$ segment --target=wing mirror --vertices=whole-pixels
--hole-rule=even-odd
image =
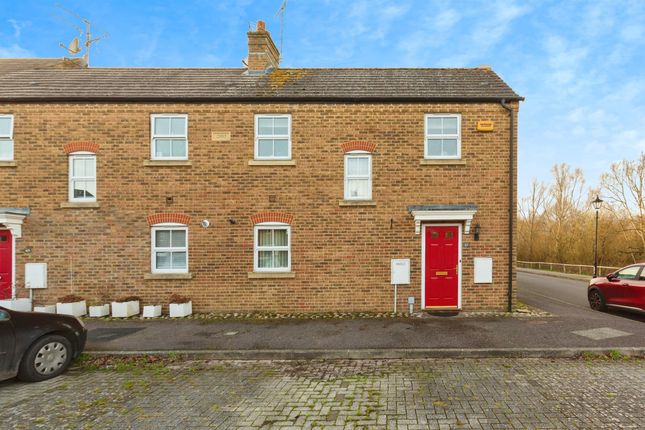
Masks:
[[[610,273],[606,275],[606,278],[611,282],[617,281],[618,279],[616,274],[614,273]]]

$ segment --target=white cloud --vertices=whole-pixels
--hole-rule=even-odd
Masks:
[[[34,53],[29,50],[22,47],[15,43],[7,46],[0,46],[0,58],[14,58],[35,57]]]
[[[446,32],[451,30],[459,21],[461,17],[460,14],[453,9],[447,9],[441,11],[433,21],[432,23],[436,31],[442,32]]]
[[[21,35],[22,27],[23,29],[24,25],[13,19],[9,19],[8,21],[11,25],[14,31],[14,38],[19,39]]]

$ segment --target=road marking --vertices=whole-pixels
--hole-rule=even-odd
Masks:
[[[572,331],[572,333],[581,336],[589,338],[593,340],[601,340],[631,335],[632,333],[622,331],[606,327],[602,327],[604,328],[599,328],[586,330],[576,331]]]

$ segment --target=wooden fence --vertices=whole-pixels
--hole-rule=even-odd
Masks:
[[[593,276],[594,265],[586,265],[572,264],[548,262],[538,262],[518,261],[518,267],[523,268],[552,271],[562,273],[576,274],[583,275]],[[605,275],[618,269],[620,267],[602,266],[598,266],[599,275]]]

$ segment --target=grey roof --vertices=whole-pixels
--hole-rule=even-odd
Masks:
[[[0,75],[0,101],[118,101],[122,100],[139,101],[287,101],[291,100],[310,101],[475,101],[522,100],[494,71],[485,68],[427,69],[277,69],[268,74],[252,75],[245,73],[245,69],[184,69],[162,68],[84,68],[63,70],[51,69],[17,71]]]
[[[28,70],[53,69],[60,69],[79,68],[84,67],[83,59],[55,58],[0,58],[0,76],[8,73],[12,73],[17,71]]]
[[[408,212],[417,211],[435,211],[458,210],[478,210],[478,206],[474,204],[456,204],[452,205],[440,204],[433,205],[414,205],[408,206]]]
[[[30,214],[30,208],[0,208],[0,214],[9,214],[20,215],[24,215],[26,216]]]

